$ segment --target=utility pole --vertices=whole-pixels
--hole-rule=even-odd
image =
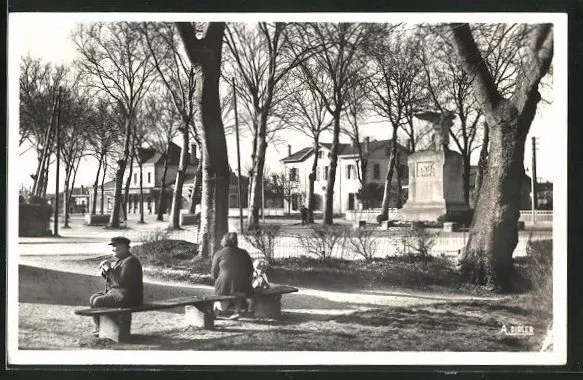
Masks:
[[[237,108],[237,102],[235,84],[235,79],[232,77],[233,96],[235,121],[236,133],[237,157],[238,168],[237,166],[238,174],[238,201],[239,207],[240,229],[241,234],[244,230],[243,212],[242,203],[243,198],[242,195],[241,172],[240,148],[239,135],[238,117]]]
[[[58,231],[58,225],[59,203],[59,189],[60,155],[60,130],[59,126],[60,122],[60,107],[61,93],[62,89],[59,87],[57,96],[56,109],[56,120],[55,124],[56,142],[56,178],[55,197],[54,220],[54,236],[59,236]]]
[[[531,204],[532,212],[532,223],[535,224],[536,222],[537,197],[536,190],[536,180],[537,182],[536,175],[536,137],[532,136],[532,169],[531,186],[532,200]]]

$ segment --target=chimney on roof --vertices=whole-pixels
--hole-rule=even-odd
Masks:
[[[292,149],[291,144],[288,144],[288,157],[292,155]]]
[[[369,151],[370,137],[365,137],[364,140],[364,148],[363,148],[365,156],[366,155],[368,155]]]
[[[410,151],[412,147],[411,144],[411,140],[412,139],[408,138],[405,140],[406,146],[406,148]]]

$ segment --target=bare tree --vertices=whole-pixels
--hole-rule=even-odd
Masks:
[[[512,254],[518,242],[517,224],[519,217],[519,208],[521,181],[524,174],[523,166],[525,141],[541,97],[538,90],[541,79],[548,73],[553,58],[553,28],[551,24],[537,24],[531,28],[528,41],[520,51],[524,55],[519,64],[521,69],[516,75],[514,90],[509,98],[503,97],[474,39],[469,24],[451,24],[450,27],[457,50],[467,73],[473,77],[472,88],[489,127],[490,149],[481,189],[479,193],[467,244],[460,262],[462,272],[471,282],[491,286],[498,289],[507,289],[512,287],[512,277],[514,273]]]
[[[331,121],[322,97],[317,93],[315,89],[307,84],[306,78],[304,78],[301,70],[297,70],[293,73],[294,79],[286,91],[291,95],[285,99],[282,106],[285,110],[280,116],[291,128],[300,132],[312,139],[312,149],[313,159],[311,169],[309,176],[308,197],[308,223],[314,223],[315,195],[315,182],[317,178],[317,174],[318,162],[320,154],[320,135],[331,128]],[[284,199],[291,203],[291,196],[297,192],[297,183],[293,182],[288,177],[286,185],[282,188],[287,189],[284,193]],[[285,175],[283,179],[285,182]]]
[[[202,153],[204,165],[203,174],[203,193],[200,229],[202,235],[201,244],[201,255],[208,255],[219,248],[222,236],[228,229],[228,206],[229,170],[225,135],[221,115],[219,87],[221,68],[221,57],[225,23],[213,22],[199,26],[198,30],[190,23],[177,23],[178,30],[189,59],[192,65],[198,68],[201,78],[201,85],[197,86],[197,97],[202,128],[202,137],[204,149]]]
[[[259,221],[259,211],[261,203],[261,186],[263,175],[267,145],[267,136],[269,132],[274,133],[274,129],[268,131],[269,120],[273,113],[273,109],[286,95],[282,89],[290,71],[303,61],[310,50],[309,46],[305,45],[303,49],[292,51],[289,40],[285,36],[288,28],[287,24],[278,22],[272,23],[261,22],[254,26],[243,24],[228,24],[225,41],[229,49],[229,55],[228,60],[237,76],[242,79],[238,82],[238,93],[246,105],[251,123],[253,136],[252,168],[250,182],[250,200],[249,205],[248,228],[254,229]],[[276,128],[284,127],[285,123],[275,123]]]
[[[155,88],[149,96],[145,99],[143,121],[149,125],[149,131],[148,142],[149,146],[157,152],[161,154],[164,161],[164,165],[160,182],[160,191],[158,195],[158,207],[156,211],[158,221],[163,221],[163,215],[166,208],[166,189],[167,185],[166,180],[170,156],[169,151],[173,139],[177,136],[178,132],[179,117],[177,117],[175,107],[172,103],[171,94],[167,91],[165,87],[161,86]]]
[[[77,49],[81,56],[77,63],[81,70],[86,76],[92,86],[110,97],[120,108],[125,131],[123,153],[122,157],[117,162],[118,166],[115,178],[115,187],[113,207],[109,223],[109,228],[119,228],[120,205],[124,174],[131,151],[134,115],[137,107],[152,84],[154,68],[149,62],[149,52],[141,45],[141,35],[136,24],[126,22],[80,24],[73,35]]]
[[[456,49],[454,45],[443,31],[443,26],[430,27],[422,28],[428,33],[422,35],[423,49],[420,49],[426,78],[426,87],[434,107],[442,112],[448,109],[454,111],[457,117],[457,121],[450,130],[450,135],[462,157],[463,163],[463,188],[465,201],[469,204],[470,192],[470,167],[472,153],[481,147],[487,150],[488,142],[483,140],[487,135],[479,103],[474,95],[472,88],[473,76],[465,71],[461,61],[455,53]],[[517,59],[520,46],[524,43],[525,35],[525,27],[514,24],[485,24],[473,26],[477,44],[480,49],[490,71],[493,79],[502,96],[507,96],[513,89],[513,84],[518,68],[515,63]]]
[[[46,196],[50,158],[55,151],[55,145],[53,140],[56,109],[56,101],[58,88],[67,84],[68,69],[63,66],[55,66],[44,62],[40,59],[36,59],[26,56],[21,59],[19,85],[20,90],[19,121],[19,147],[26,143],[36,150],[38,162],[36,171],[31,176],[33,180],[33,194],[42,197]]]
[[[60,144],[59,151],[62,161],[65,167],[64,176],[63,206],[64,214],[64,228],[69,228],[69,216],[71,196],[75,181],[77,171],[81,160],[86,154],[87,148],[89,115],[91,111],[89,107],[89,98],[77,90],[70,88],[63,91],[60,102],[59,123]],[[72,88],[78,88],[74,82]]]
[[[184,181],[190,160],[189,147],[190,127],[194,125],[193,121],[197,110],[195,99],[197,83],[196,79],[197,75],[194,67],[179,50],[179,37],[174,24],[170,23],[145,23],[142,30],[155,67],[162,82],[171,96],[172,101],[181,120],[181,125],[177,128],[182,138],[181,154],[175,182],[170,219],[169,228],[176,229],[180,228],[179,221]]]
[[[97,159],[98,163],[94,184],[91,210],[91,214],[95,215],[97,211],[97,194],[100,175],[105,173],[106,159],[116,141],[118,141],[123,133],[120,129],[116,119],[112,105],[107,100],[102,97],[98,97],[94,103],[90,115],[90,123],[88,126],[88,145],[89,153]],[[101,213],[103,213],[103,205],[101,205]]]
[[[356,151],[356,174],[361,189],[367,184],[368,158],[369,148],[368,139],[363,139],[361,133],[361,122],[366,115],[367,109],[366,89],[363,84],[366,76],[361,73],[362,77],[360,84],[357,84],[347,96],[347,106],[344,114],[348,127],[340,129],[344,135],[348,136],[352,145]],[[363,206],[366,210],[368,207],[368,202],[364,200]]]
[[[306,82],[321,98],[333,121],[332,127],[333,137],[329,178],[326,189],[326,200],[324,212],[324,223],[328,225],[333,224],[333,197],[338,159],[340,124],[342,113],[346,106],[348,92],[356,85],[358,78],[357,74],[362,65],[362,61],[358,61],[361,46],[370,35],[371,26],[364,24],[342,23],[306,23],[297,25],[297,32],[295,36],[297,42],[293,45],[300,46],[308,45],[318,50],[300,65],[306,78]]]
[[[397,180],[400,181],[400,173],[398,161],[399,156],[398,133],[400,129],[405,130],[414,143],[414,130],[412,126],[413,113],[416,105],[420,104],[423,100],[422,92],[419,83],[419,78],[422,72],[420,63],[416,56],[417,44],[413,38],[405,36],[398,32],[391,35],[392,30],[388,29],[389,38],[375,42],[369,48],[368,54],[371,58],[370,69],[373,73],[367,82],[368,89],[367,94],[374,110],[391,123],[391,134],[389,152],[390,153],[385,181],[383,200],[381,208],[381,220],[387,220],[393,178],[396,174]],[[397,200],[400,201],[400,195],[397,193]]]

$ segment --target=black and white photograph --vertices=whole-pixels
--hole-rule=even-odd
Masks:
[[[7,216],[7,324],[6,344],[8,365],[218,365],[563,365],[567,358],[567,14],[550,13],[15,13],[8,17],[8,131]]]

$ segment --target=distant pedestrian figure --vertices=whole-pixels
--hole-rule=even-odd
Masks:
[[[149,214],[152,214],[152,207],[151,203],[148,203],[148,210]]]
[[[308,209],[304,206],[302,205],[300,209],[302,225],[303,225],[307,224],[308,220]]]
[[[215,253],[213,257],[211,271],[213,277],[215,281],[215,295],[236,295],[247,296],[249,299],[253,293],[252,282],[252,278],[254,269],[252,260],[247,251],[242,249],[238,248],[238,240],[237,233],[232,232],[224,235],[221,241],[223,248]],[[235,313],[230,318],[235,319],[239,317],[246,307],[245,300],[234,300]],[[220,313],[226,311],[232,302],[229,301],[220,301],[215,304],[215,310]]]

